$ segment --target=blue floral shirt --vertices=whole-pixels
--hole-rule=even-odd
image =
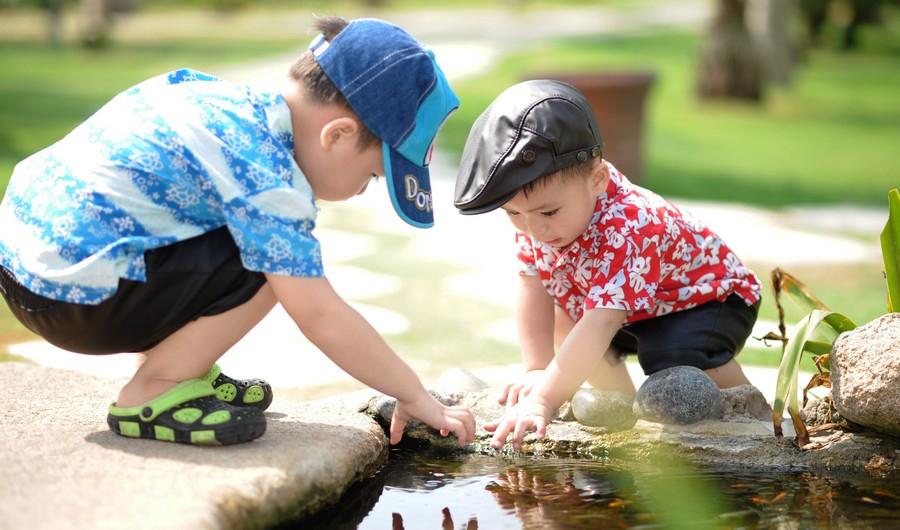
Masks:
[[[244,266],[250,270],[292,276],[322,276],[320,245],[312,234],[317,211],[311,187],[293,159],[293,137],[289,109],[280,94],[257,91],[185,68],[146,81],[121,93],[59,142],[17,164],[0,208],[0,261],[27,289],[49,298],[83,304],[97,304],[115,293],[119,278],[145,281],[144,252],[227,226],[239,249]]]

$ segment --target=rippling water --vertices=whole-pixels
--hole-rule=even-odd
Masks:
[[[336,506],[307,521],[286,522],[284,526],[317,529],[510,529],[537,528],[560,529],[599,528],[727,529],[750,528],[802,529],[806,528],[877,529],[900,528],[900,477],[827,477],[806,472],[716,471],[700,470],[667,462],[666,466],[568,458],[531,458],[428,451],[394,450],[385,466],[376,475],[351,488]]]

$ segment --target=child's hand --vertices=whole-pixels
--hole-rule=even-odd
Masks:
[[[400,442],[405,428],[408,422],[415,418],[438,430],[442,436],[446,436],[451,432],[455,434],[461,447],[470,442],[474,442],[475,418],[466,406],[445,406],[427,392],[422,392],[413,402],[401,402],[398,398],[392,418],[390,429],[390,441],[392,445]]]
[[[498,450],[505,445],[508,434],[513,433],[512,446],[517,450],[521,448],[523,438],[528,431],[536,431],[539,438],[544,438],[546,434],[546,428],[552,419],[553,410],[544,399],[532,393],[531,395],[514,406],[508,409],[503,417],[484,425],[485,430],[494,433],[490,446]]]
[[[544,371],[542,370],[532,370],[525,373],[519,380],[506,384],[500,392],[498,399],[498,403],[506,403],[510,406],[516,405],[520,401],[530,394],[534,386],[540,378]]]

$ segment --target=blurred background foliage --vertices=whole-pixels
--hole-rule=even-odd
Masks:
[[[706,0],[715,15],[709,24],[683,28],[555,38],[504,55],[487,72],[453,83],[464,104],[443,128],[438,145],[458,157],[474,118],[507,86],[536,75],[632,70],[651,71],[656,75],[645,106],[644,169],[638,183],[668,197],[733,202],[775,208],[788,205],[845,203],[884,208],[888,190],[897,186],[900,160],[900,0],[772,0],[775,4],[790,3],[795,9],[776,23],[760,23],[750,8],[764,0]],[[671,8],[673,2],[642,0],[464,0],[423,2],[412,0],[267,0],[0,0],[0,196],[16,163],[62,137],[115,94],[144,79],[181,66],[209,71],[281,57],[287,62],[309,41],[308,25],[313,13],[387,18],[411,10],[440,12],[453,9],[534,10],[599,5],[624,11],[654,5]],[[883,313],[884,285],[879,264],[791,269],[830,306],[843,308],[856,322],[865,322]],[[0,309],[0,345],[29,335]],[[787,71],[773,72],[763,43],[781,42],[780,54],[789,58]],[[437,343],[425,324],[415,348]],[[768,353],[759,363],[777,365],[779,354]],[[764,306],[762,317],[772,319],[775,314]],[[771,35],[780,31],[788,36],[781,41]],[[769,270],[757,269],[764,282]],[[757,54],[750,63],[742,53]],[[100,27],[87,32],[91,20]],[[417,27],[405,28],[418,37]],[[709,75],[719,80],[703,84]],[[392,306],[405,301],[385,301]]]
[[[896,147],[900,133],[900,0],[793,0],[795,9],[773,29],[757,21],[754,41],[735,40],[734,15],[736,9],[745,35],[750,32],[754,0],[707,0],[716,15],[708,26],[672,31],[555,39],[504,57],[488,73],[453,84],[464,100],[460,111],[450,119],[439,139],[444,148],[459,154],[473,120],[503,88],[535,74],[637,70],[651,71],[657,75],[646,102],[644,162],[640,182],[663,195],[767,205],[839,202],[882,206],[886,191],[896,186],[900,160]],[[429,2],[426,8],[415,0],[263,0],[0,0],[0,192],[16,162],[61,137],[116,93],[148,77],[183,66],[204,70],[283,55],[302,48],[309,36],[306,28],[312,13],[336,13],[346,17],[382,16],[413,9],[540,9],[599,4],[628,10],[649,2],[517,0]],[[768,33],[780,33],[780,56],[787,55],[788,65],[776,73],[766,66],[785,61],[763,53]],[[86,33],[89,9],[101,9],[105,29]],[[792,4],[787,0],[755,0],[776,5]]]

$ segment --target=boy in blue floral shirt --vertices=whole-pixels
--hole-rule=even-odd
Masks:
[[[291,68],[287,79],[271,91],[258,91],[191,70],[179,70],[145,81],[117,96],[64,139],[17,165],[0,210],[0,292],[17,318],[27,327],[62,349],[91,354],[142,352],[144,360],[108,411],[111,430],[125,436],[198,444],[230,444],[253,440],[266,432],[263,411],[272,401],[272,389],[263,380],[235,380],[223,374],[214,362],[260,321],[276,303],[281,303],[305,336],[354,378],[398,399],[391,427],[391,443],[398,443],[407,422],[414,417],[464,443],[473,439],[474,421],[467,408],[443,406],[426,391],[417,377],[364,319],[335,293],[323,272],[319,243],[313,235],[317,210],[315,200],[345,200],[363,192],[374,177],[384,175],[397,214],[413,226],[428,227],[433,223],[428,168],[433,142],[442,124],[460,103],[428,50],[402,29],[379,20],[324,17],[315,22],[320,34]]]

